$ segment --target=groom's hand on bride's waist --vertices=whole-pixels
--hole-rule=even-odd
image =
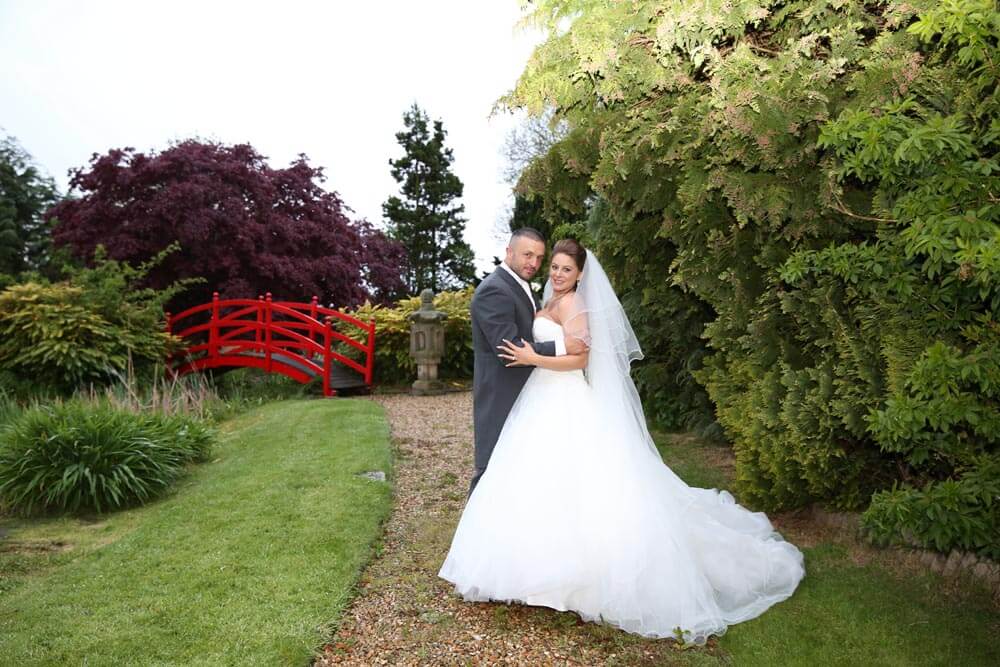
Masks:
[[[518,366],[530,366],[537,365],[538,355],[530,343],[519,338],[514,342],[503,338],[503,344],[496,347],[501,351],[497,355],[507,367]],[[575,336],[569,336],[564,339],[566,355],[578,355],[586,353],[589,349],[585,341]]]
[[[522,339],[518,339],[519,344],[503,338],[503,344],[497,346],[500,351],[497,356],[504,362],[506,367],[536,365],[534,360],[537,356],[533,347],[530,343]]]

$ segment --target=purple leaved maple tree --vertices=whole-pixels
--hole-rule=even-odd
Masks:
[[[141,153],[130,147],[93,155],[88,168],[73,171],[70,182],[72,196],[48,210],[46,217],[55,219],[53,243],[68,246],[77,257],[91,258],[98,243],[106,247],[109,257],[134,264],[148,260],[174,241],[181,247],[149,273],[150,287],[162,288],[179,279],[200,276],[207,282],[190,287],[170,304],[174,311],[208,300],[214,290],[224,298],[255,297],[270,291],[278,300],[307,300],[316,294],[324,305],[354,306],[368,299],[383,304],[401,296],[405,288],[401,277],[407,262],[406,249],[363,220],[351,221],[338,194],[323,189],[323,169],[310,166],[302,154],[286,168],[274,169],[250,144],[233,145],[187,140],[160,152]]]

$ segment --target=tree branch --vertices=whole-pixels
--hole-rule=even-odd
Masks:
[[[775,56],[780,55],[780,52],[760,46],[756,44],[751,41],[747,40],[746,44],[753,50],[769,54]]]
[[[856,219],[875,222],[890,223],[897,223],[900,221],[893,219],[888,219],[858,214],[854,213],[845,207],[838,197],[830,207],[843,214]]]

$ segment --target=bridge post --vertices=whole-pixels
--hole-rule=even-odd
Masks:
[[[209,329],[209,348],[208,355],[210,359],[214,359],[218,357],[218,333],[219,311],[219,292],[213,292],[212,302],[212,306]]]
[[[315,295],[313,295],[310,304],[310,317],[318,322],[317,316],[318,306],[318,297]],[[314,329],[310,326],[308,333],[310,341],[315,341],[314,334]]]
[[[331,343],[332,323],[332,316],[325,317],[324,340],[323,383],[323,393],[326,398],[336,394],[330,390],[330,377],[332,369]]]
[[[272,373],[272,352],[271,348],[272,342],[272,333],[271,329],[272,319],[272,312],[271,308],[272,294],[267,291],[265,299],[265,372]]]
[[[259,294],[258,299],[256,317],[257,327],[256,325],[255,336],[256,351],[260,351],[262,340],[262,335],[264,311],[264,296]]]
[[[365,378],[365,384],[370,388],[372,384],[374,359],[374,353],[375,331],[376,322],[374,318],[369,321],[370,326],[367,344],[367,348]]]

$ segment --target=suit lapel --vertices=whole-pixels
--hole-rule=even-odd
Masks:
[[[495,272],[500,274],[500,278],[507,283],[519,298],[519,302],[530,310],[532,317],[535,311],[535,305],[523,288],[511,274],[507,270],[502,267],[498,266]]]

